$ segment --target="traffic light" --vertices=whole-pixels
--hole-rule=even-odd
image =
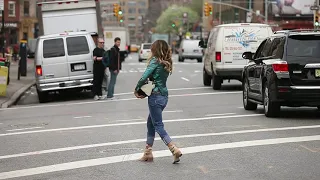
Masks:
[[[172,28],[176,27],[176,23],[174,22],[173,21],[171,26],[174,27]]]
[[[209,7],[209,12],[211,16],[213,13],[213,8],[211,4]]]
[[[117,17],[118,17],[119,11],[119,5],[117,4],[113,4],[113,8],[114,16]]]
[[[319,21],[319,15],[316,11],[315,13],[315,19],[314,26],[319,26],[320,22]]]
[[[121,6],[119,6],[118,9],[118,15],[122,15],[123,13],[121,9]]]
[[[209,16],[209,6],[207,2],[205,2],[204,5],[204,14],[205,16]]]
[[[123,16],[121,14],[118,18],[118,21],[121,23],[123,23],[124,19],[123,21]]]

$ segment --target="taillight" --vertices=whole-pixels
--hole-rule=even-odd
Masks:
[[[273,63],[272,66],[273,69],[275,73],[288,73],[289,70],[288,65],[286,61],[277,61]]]
[[[36,68],[36,72],[38,76],[42,76],[42,67],[39,65],[37,65]]]
[[[216,52],[216,62],[221,62],[221,52]]]

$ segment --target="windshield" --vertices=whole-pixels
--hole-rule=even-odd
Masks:
[[[287,51],[288,56],[305,57],[314,57],[319,58],[320,56],[320,35],[293,35],[288,38]]]

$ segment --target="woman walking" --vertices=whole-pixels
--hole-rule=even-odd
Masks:
[[[174,144],[164,128],[162,117],[162,112],[166,106],[168,101],[168,90],[166,86],[167,79],[169,75],[172,71],[172,66],[171,51],[168,44],[162,40],[158,40],[153,43],[151,47],[151,51],[152,55],[148,61],[148,66],[141,78],[138,82],[136,87],[134,93],[137,98],[145,98],[145,96],[140,95],[138,92],[145,83],[148,78],[155,84],[151,94],[148,98],[149,114],[147,122],[147,128],[148,130],[147,135],[146,148],[143,157],[139,160],[144,161],[153,161],[152,147],[154,142],[155,132],[157,132],[161,138],[163,142],[167,145],[169,149],[172,153],[174,157],[173,163],[179,162],[182,155],[181,151]]]

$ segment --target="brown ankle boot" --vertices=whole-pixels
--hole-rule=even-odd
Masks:
[[[140,158],[140,161],[145,161],[149,162],[153,161],[153,158],[152,149],[153,148],[149,147],[144,150],[144,154],[142,158]]]
[[[180,149],[175,146],[175,145],[171,145],[173,146],[169,147],[169,149],[172,153],[174,157],[173,165],[174,164],[180,161],[180,158],[182,155],[181,151],[179,150]]]

